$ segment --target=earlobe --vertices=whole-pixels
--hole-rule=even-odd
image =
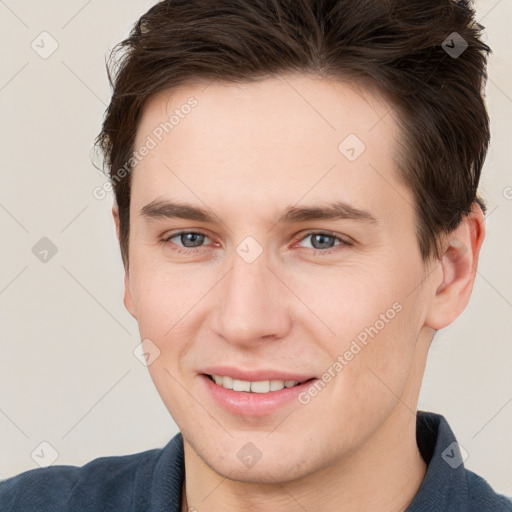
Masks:
[[[116,202],[113,206],[112,211],[112,215],[114,220],[116,235],[119,243],[120,240],[120,231],[119,216],[119,212],[118,207]]]
[[[136,319],[135,309],[134,308],[130,285],[129,269],[126,267],[124,278],[124,298],[123,300],[125,307],[130,314]],[[119,212],[117,204],[113,204],[112,213],[115,225],[116,235],[119,242],[120,240],[120,231],[119,216]]]
[[[464,216],[458,227],[445,238],[442,255],[438,262],[442,271],[442,282],[433,283],[433,287],[425,324],[435,330],[441,329],[451,324],[465,309],[469,301],[475,280],[479,254],[485,235],[485,222],[482,210],[478,204],[474,202],[472,211],[468,216]]]
[[[130,283],[130,278],[127,270],[126,269],[124,279],[124,304],[127,311],[131,314],[133,318],[137,319],[132,297]]]

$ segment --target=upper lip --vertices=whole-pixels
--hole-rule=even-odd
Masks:
[[[315,377],[311,375],[287,372],[281,370],[265,369],[250,369],[245,370],[240,368],[236,368],[227,366],[213,366],[201,369],[200,373],[209,375],[226,376],[239,380],[255,382],[261,381],[272,380],[293,381],[302,382]]]

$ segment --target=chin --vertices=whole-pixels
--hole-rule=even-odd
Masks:
[[[222,442],[205,443],[202,437],[197,450],[194,442],[194,451],[207,466],[218,475],[234,481],[258,484],[267,484],[286,483],[302,478],[323,467],[322,461],[312,453],[310,444],[300,440],[292,441],[288,446],[284,439],[276,437],[271,443],[269,439],[265,441],[268,431],[258,436],[251,435],[243,439],[227,439]],[[301,450],[297,450],[297,446],[301,446]],[[326,452],[325,457],[330,457]],[[254,443],[248,440],[252,438]]]
[[[266,484],[287,483],[301,478],[306,476],[311,472],[306,466],[305,461],[302,465],[298,465],[289,460],[289,465],[283,464],[277,453],[273,458],[264,462],[260,461],[252,467],[240,467],[240,465],[235,463],[225,464],[217,462],[210,466],[216,473],[233,481],[256,484]]]

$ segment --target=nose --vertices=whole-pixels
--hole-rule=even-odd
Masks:
[[[264,340],[271,341],[286,336],[291,327],[291,303],[290,293],[280,279],[276,276],[276,272],[268,267],[267,259],[264,252],[255,262],[248,263],[235,254],[233,260],[232,268],[216,289],[216,293],[212,321],[213,329],[217,334],[231,343],[248,348],[254,348]]]

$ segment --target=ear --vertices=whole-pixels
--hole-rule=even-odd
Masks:
[[[480,250],[485,236],[485,219],[479,203],[473,202],[472,211],[468,216],[464,216],[458,227],[450,233],[444,237],[442,255],[438,262],[442,270],[442,279],[433,284],[431,298],[425,324],[435,330],[441,329],[451,324],[465,309],[469,301],[475,280]]]
[[[136,319],[135,310],[133,303],[133,301],[130,284],[129,269],[128,267],[125,267],[124,282],[124,303],[125,307],[132,316]],[[117,239],[120,243],[120,231],[119,210],[116,202],[112,209],[112,213],[114,221]]]
[[[112,209],[112,213],[114,221],[115,226],[116,236],[118,240],[119,243],[120,239],[120,229],[119,214],[119,210],[118,206],[116,202],[115,201]]]

